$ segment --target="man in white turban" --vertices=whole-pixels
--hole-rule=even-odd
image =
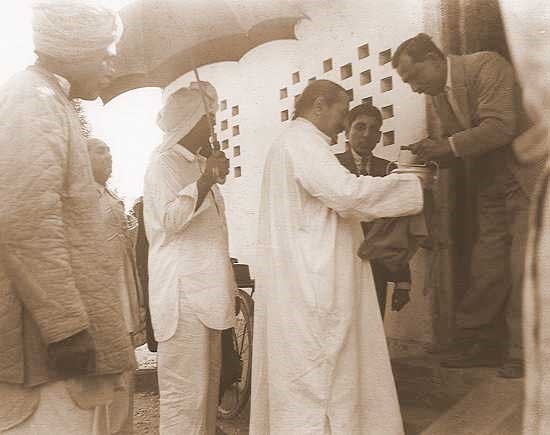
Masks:
[[[221,331],[234,326],[235,318],[234,308],[235,284],[228,249],[228,239],[223,199],[216,182],[228,174],[229,161],[221,151],[214,152],[206,160],[201,154],[209,149],[209,118],[217,109],[217,96],[215,90],[209,83],[201,82],[176,91],[167,98],[158,118],[158,124],[164,132],[163,142],[153,153],[145,176],[144,191],[144,218],[149,247],[149,301],[154,334],[158,344],[158,375],[160,395],[160,434],[215,434],[221,361]]]
[[[85,1],[52,0],[36,2],[33,7],[33,26],[38,62],[12,78],[0,88],[0,245],[0,344],[0,433],[21,434],[110,434],[107,410],[122,373],[135,368],[135,359],[115,286],[117,270],[104,240],[105,231],[86,143],[82,136],[80,121],[70,99],[96,99],[102,85],[109,81],[111,49],[120,33],[116,13]]]

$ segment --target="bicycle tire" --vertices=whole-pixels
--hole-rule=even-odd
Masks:
[[[241,381],[230,387],[224,394],[218,409],[218,416],[223,419],[229,419],[238,416],[247,404],[250,398],[251,386],[252,341],[253,333],[253,299],[244,291],[239,289],[237,297],[239,304],[239,311],[237,314],[237,324],[234,330],[234,337],[236,347],[243,362]]]

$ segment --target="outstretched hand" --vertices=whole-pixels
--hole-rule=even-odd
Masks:
[[[392,299],[392,311],[398,312],[406,305],[410,302],[410,290],[408,289],[395,288],[393,292]]]
[[[451,146],[447,138],[443,138],[440,140],[436,140],[429,138],[425,138],[425,139],[409,145],[408,148],[412,153],[420,157],[424,161],[428,161],[437,160],[453,154]]]

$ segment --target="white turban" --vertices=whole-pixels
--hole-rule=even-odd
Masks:
[[[96,2],[88,0],[34,0],[32,5],[33,15],[32,22],[35,51],[48,55],[56,59],[68,61],[76,61],[84,59],[103,49],[110,49],[115,55],[115,47],[122,34],[122,23],[119,16],[115,11],[103,6]]]
[[[183,87],[176,90],[168,96],[163,107],[157,117],[157,125],[165,132],[163,141],[160,147],[160,151],[166,151],[170,149],[191,131],[204,115],[208,113],[215,113],[218,108],[218,97],[215,88],[208,82],[192,82],[189,87]],[[206,102],[207,110],[205,110],[201,94],[201,90]]]

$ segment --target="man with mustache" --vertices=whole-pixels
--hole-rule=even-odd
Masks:
[[[120,382],[120,374],[135,369],[135,359],[116,289],[116,269],[104,239],[105,233],[91,165],[79,118],[73,107],[72,99],[96,100],[102,86],[108,84],[112,73],[111,59],[122,30],[117,13],[88,0],[40,0],[33,3],[33,34],[37,63],[11,78],[0,90],[0,196],[3,206],[0,213],[0,337],[3,349],[0,358],[0,430],[13,434],[110,434],[107,408]]]

